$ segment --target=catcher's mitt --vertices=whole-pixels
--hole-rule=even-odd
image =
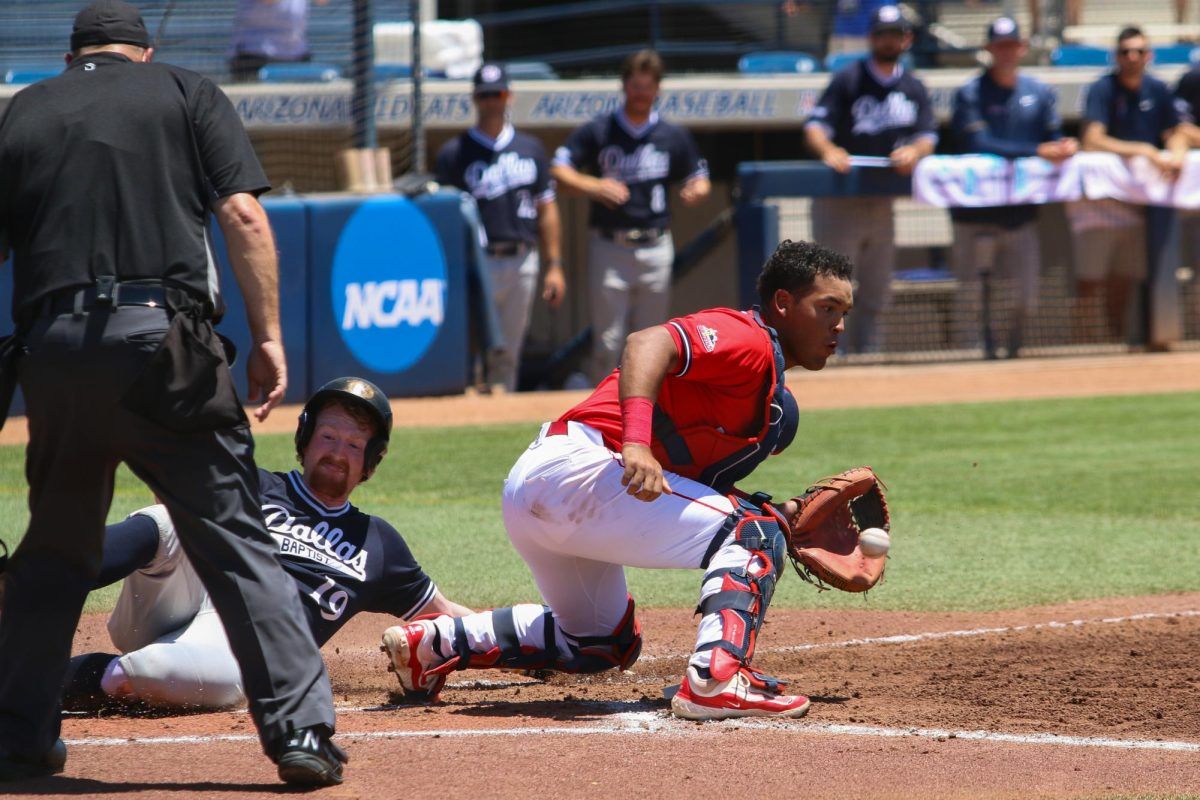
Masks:
[[[797,572],[803,579],[824,590],[828,585],[847,592],[863,592],[873,587],[882,577],[886,563],[886,554],[871,557],[864,554],[859,546],[859,532],[872,527],[890,531],[890,518],[884,494],[884,487],[869,466],[854,468],[819,481],[793,500],[798,508],[788,519],[788,551]]]

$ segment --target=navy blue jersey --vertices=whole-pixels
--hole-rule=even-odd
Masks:
[[[936,140],[936,126],[927,90],[922,82],[901,66],[897,67],[899,75],[883,82],[874,74],[867,59],[861,59],[836,73],[821,96],[807,123],[821,125],[834,143],[853,155],[885,157],[897,148],[924,136]]]
[[[311,494],[297,469],[285,474],[259,470],[262,512],[266,528],[278,544],[283,569],[298,585],[308,622],[318,646],[329,640],[350,618],[361,611],[383,612],[407,619],[419,612],[433,597],[437,587],[421,569],[400,534],[385,521],[362,512],[348,502],[338,508],[327,508]]]
[[[621,207],[612,210],[599,203],[591,203],[589,223],[594,228],[622,230],[669,227],[668,189],[671,183],[708,176],[707,162],[701,156],[694,139],[686,129],[660,120],[655,112],[641,128],[633,127],[621,109],[598,117],[574,131],[556,152],[555,163],[624,183],[629,189],[629,200]]]
[[[1197,117],[1200,113],[1200,67],[1191,67],[1179,80],[1174,92],[1176,100],[1175,104],[1182,121],[1196,123]]]
[[[1166,84],[1150,75],[1144,75],[1138,91],[1131,91],[1119,84],[1116,74],[1107,74],[1088,87],[1084,107],[1084,122],[1098,122],[1105,125],[1107,134],[1117,139],[1147,143],[1160,148],[1164,145],[1164,134],[1180,123],[1180,117],[1172,95]]]
[[[1019,74],[1015,87],[1009,88],[999,86],[986,71],[955,92],[953,112],[950,128],[958,153],[985,153],[1011,158],[1036,156],[1039,143],[1061,139],[1062,124],[1057,108],[1057,96],[1049,86],[1031,77]],[[1038,207],[1031,205],[991,208],[951,208],[951,217],[957,221],[999,224],[1011,228],[1030,222],[1036,217]]]
[[[476,200],[489,242],[524,242],[532,245],[538,242],[537,206],[555,200],[555,192],[543,146],[535,137],[519,132],[507,124],[495,140],[474,128],[446,143],[438,153],[435,169],[437,180],[471,194]]]

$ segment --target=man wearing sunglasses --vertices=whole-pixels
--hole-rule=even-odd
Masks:
[[[1179,177],[1190,142],[1167,84],[1146,73],[1152,57],[1147,38],[1138,27],[1126,27],[1118,34],[1115,71],[1100,78],[1087,89],[1080,137],[1083,150],[1114,153],[1123,157],[1142,157],[1149,160],[1168,180]],[[1068,214],[1072,232],[1077,293],[1080,310],[1102,298],[1109,338],[1123,339],[1127,336],[1128,309],[1135,287],[1148,276],[1145,211],[1143,207],[1109,199],[1069,203]],[[1090,331],[1079,330],[1080,335],[1090,338]]]
[[[477,112],[477,125],[446,144],[438,153],[435,169],[438,181],[461,189],[475,197],[486,235],[485,256],[492,294],[505,344],[489,353],[485,364],[487,385],[492,392],[513,391],[541,263],[545,267],[542,298],[554,308],[561,304],[566,290],[561,260],[559,215],[549,163],[539,139],[515,130],[507,118],[511,95],[506,71],[501,65],[490,63],[482,65],[474,77],[473,101]]]

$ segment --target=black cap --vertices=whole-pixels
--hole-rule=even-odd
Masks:
[[[474,93],[500,92],[509,90],[508,77],[506,71],[503,66],[493,63],[486,63],[477,70],[473,79]]]
[[[144,48],[150,47],[150,37],[141,15],[136,7],[122,0],[98,0],[80,11],[76,16],[70,40],[71,50],[76,51],[83,47],[116,43],[128,44]]]
[[[887,31],[909,32],[909,24],[898,7],[894,5],[883,5],[873,11],[870,20],[870,33],[875,34]]]
[[[1015,20],[1009,17],[1003,16],[993,21],[987,28],[987,42],[990,43],[998,41],[1014,41],[1021,42],[1021,37],[1019,27]]]

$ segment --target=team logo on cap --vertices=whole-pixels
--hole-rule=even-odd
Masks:
[[[492,83],[500,81],[502,77],[502,72],[499,66],[490,64],[484,66],[481,70],[481,81],[487,83]]]
[[[994,34],[1000,36],[1005,36],[1013,34],[1016,30],[1016,23],[1011,19],[1006,17],[1002,17],[997,19],[993,25]]]
[[[700,324],[697,329],[704,348],[706,352],[711,352],[714,350],[718,340],[718,333],[715,329]]]
[[[892,23],[899,22],[901,18],[901,14],[897,6],[888,5],[880,7],[878,13],[878,21],[885,23]]]

